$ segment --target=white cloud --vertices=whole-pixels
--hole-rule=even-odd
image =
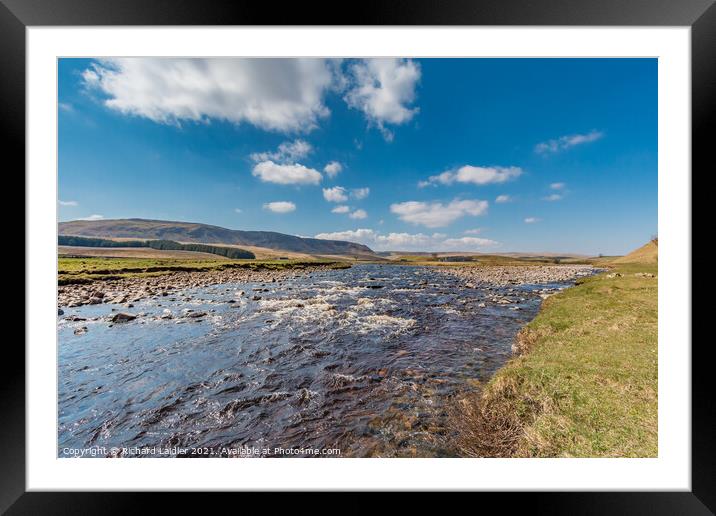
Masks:
[[[368,215],[366,211],[362,209],[357,209],[352,212],[350,207],[346,205],[339,205],[331,210],[332,213],[343,214],[348,214],[349,218],[357,220],[367,218]],[[344,193],[342,189],[337,191],[333,189],[324,189],[324,197],[331,202],[340,202],[332,200],[335,198],[344,197]],[[335,187],[339,189],[342,187]]]
[[[317,171],[299,164],[278,164],[270,160],[258,163],[254,166],[252,174],[264,182],[269,182],[286,185],[293,184],[301,185],[304,184],[318,184],[322,179],[322,175]]]
[[[503,183],[516,178],[520,176],[523,172],[520,167],[485,167],[465,165],[453,171],[447,171],[437,175],[431,176],[426,180],[418,183],[418,187],[435,186],[439,184],[448,185],[455,183],[482,185]]]
[[[288,141],[281,143],[276,151],[272,152],[252,153],[250,156],[253,161],[260,162],[269,160],[282,163],[295,163],[296,160],[301,159],[309,155],[313,150],[311,144],[301,139],[297,139],[293,141]]]
[[[324,94],[331,88],[335,78],[332,64],[327,60],[311,58],[286,59],[210,58],[114,58],[99,60],[83,72],[84,85],[103,93],[107,98],[103,101],[107,107],[124,114],[144,117],[159,123],[177,124],[183,121],[203,122],[210,119],[223,120],[236,124],[247,123],[266,130],[285,132],[308,131],[316,127],[319,120],[330,113],[324,102]]]
[[[528,224],[531,224],[539,222],[541,219],[534,217],[528,217],[524,219],[524,222]]]
[[[502,194],[504,195],[498,195],[495,200],[496,203],[506,203],[511,201],[513,199],[508,195]]]
[[[74,107],[70,103],[58,102],[58,108],[61,110],[69,113],[74,111]]]
[[[323,196],[326,201],[331,202],[345,202],[348,198],[348,196],[345,188],[338,186],[328,188],[323,188]]]
[[[429,186],[435,186],[438,184],[452,184],[454,181],[454,172],[447,171],[440,174],[428,177],[428,180],[423,180],[418,182],[418,187],[423,188]]]
[[[435,250],[436,246],[445,238],[445,235],[436,233],[432,235],[427,235],[420,233],[415,234],[405,233],[389,233],[388,235],[376,235],[376,247],[380,249],[391,250]]]
[[[339,174],[343,169],[342,164],[336,161],[331,161],[325,166],[323,170],[329,176],[327,177],[333,178]]]
[[[499,242],[489,239],[473,237],[462,237],[460,238],[449,238],[443,241],[440,247],[441,247],[446,251],[475,251],[490,247],[495,247],[499,245]]]
[[[421,70],[417,63],[409,59],[381,58],[360,60],[349,67],[349,88],[344,97],[349,106],[362,111],[368,120],[379,128],[387,140],[392,140],[393,135],[391,131],[386,128],[386,124],[401,125],[411,120],[418,111],[418,107],[410,107],[416,97],[415,92],[416,86],[421,76]]]
[[[474,229],[465,230],[464,232],[465,234],[474,235],[481,234],[483,230],[481,229],[483,228],[476,228]]]
[[[483,200],[462,200],[456,199],[447,204],[437,202],[427,202],[411,201],[393,204],[391,206],[391,212],[396,214],[403,221],[426,226],[432,228],[446,226],[458,219],[467,215],[474,216],[478,216],[484,214],[488,208],[488,202]]]
[[[264,209],[271,211],[275,213],[287,213],[292,212],[296,210],[296,206],[293,202],[285,201],[276,201],[272,202],[266,203],[263,206]]]
[[[322,233],[316,234],[314,238],[329,240],[340,240],[347,241],[369,245],[373,244],[375,242],[376,234],[372,229],[359,229],[355,230],[351,230],[335,232]]]
[[[104,216],[99,214],[92,214],[92,215],[85,217],[77,219],[77,220],[92,221],[100,220],[104,219]]]
[[[452,251],[475,252],[499,246],[499,242],[493,240],[473,237],[450,238],[440,233],[435,233],[431,235],[420,233],[413,234],[409,233],[392,233],[384,234],[371,229],[361,229],[317,234],[314,238],[349,241],[364,244],[378,251],[384,250],[403,251]]]
[[[234,211],[235,213],[239,214],[243,213],[243,210],[239,208],[235,208]]]
[[[581,144],[592,142],[602,138],[604,134],[599,131],[591,131],[590,133],[584,134],[580,134],[568,135],[537,144],[535,147],[535,152],[539,154],[551,154],[559,152]]]
[[[359,200],[366,198],[370,193],[370,188],[366,187],[362,188],[358,188],[351,191],[351,196],[356,199]]]
[[[58,204],[61,206],[71,206],[73,207],[78,206],[78,202],[76,201],[70,200],[72,201],[66,201],[58,200]]]
[[[543,200],[552,202],[562,200],[564,196],[566,188],[566,183],[562,182],[555,182],[557,183],[552,183],[548,186],[551,190],[555,190],[556,192],[542,198]]]

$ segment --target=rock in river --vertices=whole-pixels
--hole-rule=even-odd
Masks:
[[[132,314],[121,312],[120,312],[116,314],[111,318],[112,323],[113,322],[126,322],[134,320],[137,316]]]

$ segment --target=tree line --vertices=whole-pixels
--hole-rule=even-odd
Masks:
[[[193,243],[183,244],[175,241],[167,240],[139,240],[119,241],[99,238],[58,235],[58,245],[85,247],[124,248],[130,247],[132,248],[143,247],[161,250],[176,250],[201,252],[219,255],[232,259],[255,259],[254,253],[244,249]]]

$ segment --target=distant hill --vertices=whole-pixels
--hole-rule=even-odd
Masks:
[[[654,264],[658,263],[658,240],[654,239],[643,246],[622,257],[616,259],[611,262],[617,264],[636,263]]]
[[[306,238],[274,232],[233,230],[217,226],[197,223],[140,219],[110,219],[90,221],[83,220],[60,222],[58,226],[58,234],[65,235],[119,239],[144,239],[171,240],[176,242],[251,246],[311,254],[345,255],[370,258],[375,256],[372,250],[364,245],[343,241]]]

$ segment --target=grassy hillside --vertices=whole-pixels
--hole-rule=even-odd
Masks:
[[[578,285],[546,300],[538,316],[520,332],[515,344],[521,354],[514,358],[487,383],[480,394],[460,401],[453,415],[460,445],[465,454],[475,456],[561,457],[657,457],[657,404],[658,290],[657,265],[649,263],[628,263],[615,266],[611,271],[580,281]],[[643,259],[652,260],[648,253]]]
[[[658,240],[655,239],[625,256],[616,259],[611,263],[618,264],[638,263],[647,264],[658,264]]]
[[[59,245],[57,254],[64,255],[90,257],[94,256],[99,257],[152,258],[179,258],[200,260],[205,259],[229,259],[218,255],[200,252],[175,250],[157,250],[149,248],[122,247],[114,248],[95,248]],[[253,246],[241,246],[241,248],[253,253],[257,260],[278,260],[283,259],[307,261],[317,258],[310,254],[271,249]],[[336,255],[341,260],[351,259],[351,257]],[[334,256],[330,259],[337,260]]]
[[[209,245],[197,243],[181,243],[169,240],[139,240],[129,241],[125,240],[119,241],[109,239],[59,235],[57,244],[62,245],[85,247],[110,248],[150,248],[158,250],[190,251],[195,252],[207,253],[233,259],[253,259],[257,257],[251,252],[245,249],[234,246],[225,246]]]
[[[229,258],[209,253],[191,251],[173,250],[160,250],[149,248],[128,247],[108,248],[67,246],[59,245],[58,248],[58,255],[62,257],[92,257],[117,258],[169,259],[202,260],[229,260]]]

